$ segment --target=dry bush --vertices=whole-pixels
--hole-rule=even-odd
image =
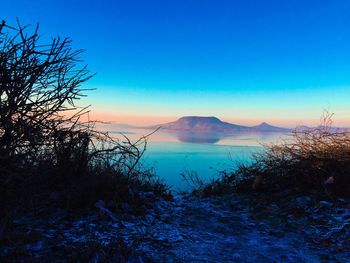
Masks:
[[[89,120],[87,107],[79,107],[77,103],[86,90],[80,86],[92,76],[84,65],[80,63],[79,56],[83,50],[73,50],[70,39],[53,38],[48,44],[42,43],[38,33],[38,27],[34,28],[19,25],[12,27],[3,22],[0,25],[0,243],[10,247],[26,242],[18,239],[17,234],[22,231],[14,224],[14,218],[28,215],[40,219],[49,217],[59,211],[64,215],[76,216],[96,209],[95,203],[102,204],[107,211],[129,210],[127,212],[142,215],[155,199],[163,195],[168,195],[168,188],[155,177],[152,169],[144,169],[142,162],[142,157],[146,149],[148,139],[151,134],[142,137],[136,141],[130,141],[126,136],[121,140],[115,139],[105,132],[98,131],[95,127],[95,122]]]
[[[3,21],[0,27],[0,164],[3,169],[17,167],[24,165],[28,162],[33,162],[45,147],[52,147],[54,138],[63,127],[73,127],[78,121],[81,115],[85,113],[84,109],[76,106],[76,102],[85,94],[80,85],[92,77],[86,67],[80,64],[79,56],[84,50],[72,50],[70,39],[53,38],[48,44],[42,43],[38,32],[39,26],[33,30],[27,26],[18,25],[14,27],[9,26]],[[70,117],[66,117],[70,111]]]
[[[221,178],[207,186],[204,192],[208,194],[213,193],[219,193],[237,191],[255,191],[274,192],[289,191],[301,193],[310,193],[322,195],[327,195],[331,197],[350,195],[350,134],[347,130],[332,129],[332,114],[325,113],[322,119],[321,125],[316,128],[312,128],[296,129],[291,135],[289,139],[280,144],[265,145],[265,150],[255,155],[253,164],[247,165],[242,165],[232,173],[223,172]]]
[[[43,43],[38,33],[39,27],[22,26],[19,22],[14,28],[3,21],[0,25],[0,191],[0,209],[10,215],[10,211],[25,208],[35,209],[41,204],[53,205],[52,195],[59,205],[79,208],[90,207],[99,199],[121,202],[134,199],[137,204],[140,200],[134,192],[143,191],[153,191],[159,193],[166,191],[164,186],[154,176],[151,170],[145,170],[142,166],[141,159],[146,148],[148,135],[133,143],[126,137],[122,140],[115,139],[107,133],[100,132],[95,129],[95,123],[88,119],[88,107],[79,107],[77,103],[86,90],[80,85],[92,77],[85,65],[81,65],[79,56],[84,50],[73,50],[70,39],[57,37]]]

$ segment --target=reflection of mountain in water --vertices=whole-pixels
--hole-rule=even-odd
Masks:
[[[255,141],[258,143],[271,142],[275,140],[276,138],[280,138],[283,134],[285,137],[288,133],[274,132],[238,132],[234,134],[215,133],[205,132],[207,133],[197,132],[180,132],[174,131],[172,132],[168,132],[168,134],[171,134],[177,138],[180,142],[195,143],[208,143],[213,144],[218,143],[222,140],[226,140],[240,142],[240,144],[245,145],[247,141]]]
[[[184,132],[186,133],[175,133],[178,140],[182,142],[197,143],[211,143],[213,144],[219,142],[223,137],[218,134],[212,133],[188,133]]]

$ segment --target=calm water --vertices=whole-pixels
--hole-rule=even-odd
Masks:
[[[161,178],[175,190],[188,190],[191,186],[183,178],[181,174],[185,172],[196,172],[201,180],[207,181],[218,176],[218,171],[234,168],[238,162],[250,163],[253,152],[262,151],[261,143],[278,142],[284,135],[280,133],[238,133],[234,135],[226,136],[215,134],[207,134],[203,135],[184,133],[172,133],[159,131],[150,137],[146,153],[144,157],[144,164],[149,167],[154,167],[157,175]],[[138,129],[123,128],[122,132],[127,134],[130,139],[136,139],[143,135],[148,134],[150,131]],[[119,131],[112,132],[117,135]]]

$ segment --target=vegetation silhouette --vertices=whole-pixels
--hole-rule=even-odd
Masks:
[[[212,182],[202,189],[205,195],[230,193],[235,192],[243,192],[250,193],[254,192],[299,194],[313,194],[330,198],[350,196],[350,132],[346,131],[337,131],[332,128],[332,114],[325,112],[321,120],[321,125],[315,128],[311,128],[300,130],[296,129],[287,140],[282,143],[265,145],[265,150],[255,154],[253,163],[248,165],[240,165],[234,172],[224,171],[219,179]]]
[[[89,120],[89,107],[82,107],[77,104],[87,90],[81,86],[93,76],[79,58],[83,50],[73,50],[71,39],[56,37],[44,44],[40,37],[39,26],[23,26],[17,21],[15,28],[3,21],[0,25],[0,191],[1,228],[0,239],[5,238],[7,230],[11,229],[11,221],[14,215],[25,212],[35,213],[41,208],[51,208],[58,207],[80,211],[93,207],[96,201],[101,200],[110,201],[110,210],[118,210],[121,203],[128,202],[134,213],[143,213],[145,200],[138,192],[153,192],[155,196],[167,194],[167,188],[155,178],[152,169],[144,169],[141,159],[145,151],[149,134],[136,141],[129,140],[126,136],[121,140],[116,139],[108,133],[97,131],[95,127],[96,122]]]

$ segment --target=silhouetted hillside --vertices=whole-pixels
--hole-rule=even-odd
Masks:
[[[176,121],[158,125],[153,126],[148,128],[153,128],[160,127],[163,129],[174,131],[180,131],[200,133],[223,133],[246,132],[286,132],[290,131],[290,129],[273,126],[268,124],[264,122],[256,126],[251,126],[253,127],[239,125],[222,121],[216,117],[208,117],[190,116],[186,116],[180,118]]]

